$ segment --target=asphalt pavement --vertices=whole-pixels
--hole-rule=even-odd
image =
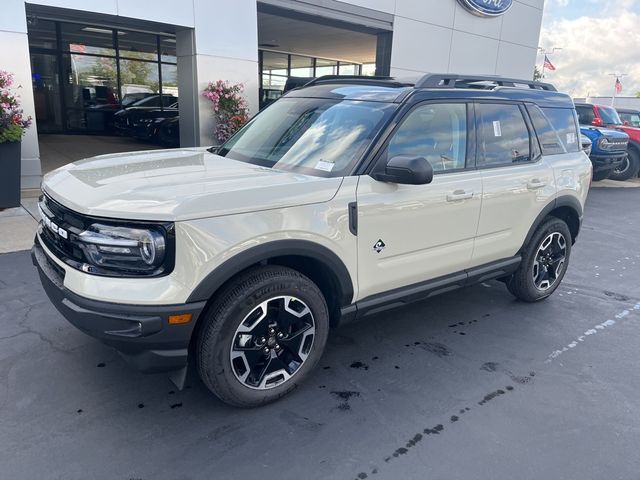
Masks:
[[[574,250],[566,280],[553,297],[536,305],[516,302],[499,282],[488,282],[334,330],[320,368],[297,391],[273,405],[251,410],[236,410],[221,403],[191,374],[186,389],[178,392],[164,375],[143,375],[131,369],[116,353],[73,328],[50,306],[26,251],[0,255],[0,478],[5,479],[306,479],[461,479],[486,480],[640,479],[640,251],[640,189],[593,189],[590,194],[583,229]]]

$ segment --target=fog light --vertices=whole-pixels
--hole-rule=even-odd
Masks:
[[[192,314],[190,313],[185,313],[187,314],[170,315],[168,318],[168,323],[173,325],[189,323],[192,319]]]

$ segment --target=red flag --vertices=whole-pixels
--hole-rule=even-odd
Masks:
[[[544,62],[544,68],[550,71],[555,71],[556,69],[556,68],[551,62],[547,56],[548,55],[545,55]]]
[[[622,93],[623,86],[619,78],[616,78],[615,89],[616,93],[618,94]]]

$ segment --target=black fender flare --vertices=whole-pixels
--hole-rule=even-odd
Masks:
[[[217,290],[235,275],[252,266],[276,257],[293,256],[306,257],[320,262],[332,272],[335,280],[339,286],[341,295],[338,299],[341,306],[348,305],[353,301],[354,291],[351,276],[347,268],[340,258],[331,250],[313,241],[288,239],[273,241],[250,248],[230,258],[217,267],[202,280],[189,296],[187,303],[209,300]]]
[[[563,195],[558,197],[545,206],[535,219],[526,237],[520,250],[520,253],[531,239],[538,228],[549,214],[558,208],[563,207],[568,207],[575,211],[578,217],[579,221],[578,227],[580,227],[583,216],[583,209],[581,204],[578,199],[573,196],[567,195]],[[575,242],[576,234],[573,239]]]

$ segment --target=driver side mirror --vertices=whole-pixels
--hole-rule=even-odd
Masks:
[[[603,126],[603,122],[601,118],[596,117],[596,118],[593,119],[592,123],[594,126],[601,127]]]
[[[433,166],[423,157],[397,156],[390,159],[387,164],[383,173],[379,173],[372,175],[376,180],[384,182],[401,184],[418,185],[428,184],[432,182],[433,178]]]

